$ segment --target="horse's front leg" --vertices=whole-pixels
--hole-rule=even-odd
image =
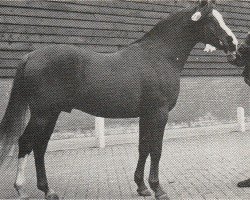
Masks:
[[[150,150],[150,137],[151,139],[150,131],[149,131],[144,128],[147,123],[147,119],[143,117],[140,117],[139,122],[139,157],[138,162],[134,176],[134,180],[138,187],[137,191],[140,196],[151,196],[151,192],[150,192],[145,184],[144,179],[144,171],[146,160],[149,154]]]
[[[147,116],[147,122],[145,123],[143,128],[145,132],[149,131],[151,136],[149,141],[150,147],[149,151],[151,159],[150,171],[149,178],[149,183],[150,187],[155,193],[156,200],[157,199],[168,199],[168,197],[166,193],[162,188],[160,185],[159,180],[159,163],[161,156],[162,150],[162,146],[164,131],[167,122],[168,116],[168,107],[163,107],[152,114]]]

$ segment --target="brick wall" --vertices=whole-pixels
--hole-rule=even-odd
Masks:
[[[137,1],[117,0],[77,1],[72,0],[64,1],[32,1],[28,0],[16,1],[1,0],[0,3],[0,77],[13,77],[15,73],[16,68],[21,56],[35,49],[52,44],[71,44],[101,52],[110,52],[118,50],[121,46],[129,44],[140,37],[148,31],[158,22],[163,18],[166,18],[170,12],[176,11],[189,5],[188,1],[177,1],[173,0],[161,1]],[[216,52],[212,54],[207,54],[203,52],[203,45],[198,45],[192,53],[183,73],[187,75],[238,75],[239,71],[226,62],[223,52]],[[225,20],[235,33],[239,39],[244,38],[250,26],[250,2],[246,0],[241,1],[218,1],[218,9],[223,15]]]

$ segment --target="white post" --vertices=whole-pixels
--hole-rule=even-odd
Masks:
[[[106,147],[105,146],[105,137],[104,133],[105,129],[104,124],[104,118],[98,117],[96,117],[95,120],[95,132],[96,146],[102,148]]]
[[[245,121],[244,108],[240,107],[238,107],[237,110],[237,118],[239,130],[242,132],[245,132],[246,128],[245,127]]]

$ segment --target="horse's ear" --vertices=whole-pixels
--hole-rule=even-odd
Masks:
[[[199,0],[199,3],[201,7],[206,6],[209,2],[209,0]]]
[[[199,4],[201,8],[202,7],[206,6],[210,4],[215,4],[216,2],[216,0],[199,0]]]

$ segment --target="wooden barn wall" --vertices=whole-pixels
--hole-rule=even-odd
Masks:
[[[144,33],[148,31],[162,18],[167,17],[169,13],[185,7],[188,3],[185,1],[145,1],[128,1],[124,0],[114,1],[93,1],[88,1],[84,0],[78,1],[12,1],[2,0],[0,3],[0,77],[12,77],[15,73],[16,68],[21,56],[37,48],[53,44],[71,44],[86,48],[91,48],[99,52],[110,52],[115,51],[141,37]],[[242,71],[225,62],[225,57],[222,52],[217,51],[210,54],[203,52],[203,45],[199,44],[193,51],[185,67],[183,75],[237,75]],[[222,13],[227,23],[236,34],[239,39],[244,38],[250,29],[250,2],[246,0],[244,1],[219,1],[218,10]]]

